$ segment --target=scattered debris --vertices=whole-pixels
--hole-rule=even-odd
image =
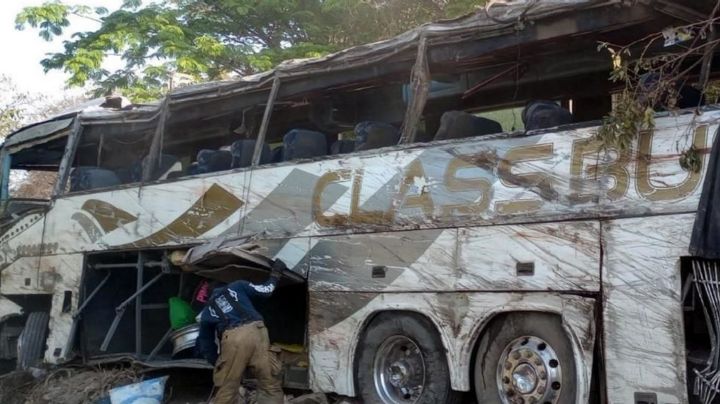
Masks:
[[[326,395],[322,393],[314,393],[312,394],[308,394],[300,396],[296,398],[291,399],[288,403],[293,404],[328,404],[328,401]]]
[[[131,367],[109,369],[97,368],[88,369],[84,368],[61,368],[48,373],[44,379],[36,383],[27,394],[25,403],[40,404],[62,402],[68,404],[79,404],[97,401],[107,396],[110,389],[140,381],[139,369]],[[5,402],[0,398],[0,402]]]
[[[9,404],[22,404],[25,402],[25,398],[33,387],[36,385],[37,381],[29,371],[14,371],[0,376],[0,403]]]

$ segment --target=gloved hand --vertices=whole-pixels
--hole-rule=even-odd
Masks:
[[[282,272],[287,269],[287,267],[285,263],[281,260],[277,259],[273,262],[271,274],[270,276],[275,280],[279,280],[282,276]]]

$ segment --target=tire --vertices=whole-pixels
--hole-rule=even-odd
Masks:
[[[367,327],[357,349],[356,371],[358,391],[364,403],[387,403],[391,404],[406,403],[430,404],[457,403],[460,397],[459,393],[452,391],[451,387],[447,360],[442,342],[432,322],[421,315],[413,313],[388,313],[378,314]],[[395,369],[395,375],[404,374],[400,378],[409,377],[409,380],[401,381],[401,386],[393,386],[390,382],[390,368]],[[418,384],[418,380],[422,380],[422,388],[412,390],[412,395],[407,389]],[[389,369],[385,372],[380,372],[375,369]],[[376,378],[380,386],[387,388],[376,387]],[[403,385],[406,390],[401,392]]]
[[[22,332],[19,337],[18,342],[18,350],[17,365],[18,369],[26,370],[41,363],[45,350],[45,345],[48,332],[48,327],[49,317],[48,313],[42,312],[33,312],[29,314]]]
[[[517,313],[505,315],[492,321],[481,337],[475,356],[474,373],[474,385],[478,403],[516,403],[508,398],[511,394],[515,399],[522,397],[524,402],[532,402],[533,396],[538,403],[567,404],[576,404],[576,372],[572,346],[570,340],[564,330],[559,316],[547,313]],[[544,371],[545,379],[541,378]],[[522,376],[515,380],[516,375]]]

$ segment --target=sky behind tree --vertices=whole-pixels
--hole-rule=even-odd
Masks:
[[[15,17],[24,7],[41,5],[45,0],[16,0],[12,1],[0,1],[0,53],[4,56],[0,65],[0,74],[4,74],[12,78],[19,90],[44,94],[50,98],[60,98],[66,93],[65,86],[65,80],[69,77],[66,73],[56,70],[45,73],[39,62],[47,53],[62,51],[62,40],[58,39],[48,42],[38,36],[37,30],[29,29],[19,31],[15,29]],[[72,28],[63,39],[67,38],[72,32],[96,29],[100,25],[90,20],[74,16],[71,20]],[[92,6],[103,6],[112,11],[121,5],[121,0],[84,0],[80,3]],[[75,88],[68,91],[72,94],[82,93],[82,89]]]

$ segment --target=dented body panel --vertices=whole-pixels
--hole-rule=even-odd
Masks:
[[[687,403],[686,386],[686,375],[685,340],[683,328],[683,311],[680,263],[680,258],[687,255],[695,214],[686,214],[613,220],[603,223],[603,248],[607,251],[603,269],[603,284],[606,291],[604,298],[604,335],[609,401],[618,403],[631,401],[635,391],[651,391],[658,393],[658,402],[669,403]]]
[[[447,353],[453,389],[464,391],[470,390],[471,361],[475,341],[491,318],[499,313],[519,311],[542,311],[560,315],[576,351],[580,353],[575,359],[578,372],[577,394],[578,402],[588,402],[594,340],[594,299],[550,293],[517,294],[511,293],[481,293],[473,292],[453,294],[425,293],[389,293],[373,294],[349,292],[311,292],[310,351],[312,388],[321,391],[334,391],[342,394],[355,395],[353,383],[355,348],[364,324],[372,314],[382,311],[410,311],[425,315],[437,326]],[[363,301],[363,305],[358,308],[357,301]],[[339,317],[344,317],[340,322],[333,324]]]
[[[671,351],[679,347],[676,262],[686,249],[692,213],[697,207],[708,151],[717,131],[720,111],[711,109],[698,116],[687,114],[659,117],[654,131],[643,134],[629,151],[603,150],[593,137],[597,127],[575,127],[528,134],[505,135],[402,146],[313,161],[251,168],[176,180],[59,196],[45,214],[31,213],[0,237],[1,295],[45,294],[53,296],[46,362],[59,363],[72,357],[70,337],[84,259],[88,253],[192,246],[217,238],[252,237],[266,256],[284,260],[289,268],[307,279],[309,286],[309,328],[310,382],[315,390],[354,395],[353,364],[357,339],[372,314],[390,309],[422,312],[436,324],[448,353],[452,387],[464,391],[471,389],[471,356],[483,327],[498,313],[513,311],[543,311],[560,314],[576,353],[578,403],[588,400],[597,322],[605,323],[604,330],[608,388],[611,402],[627,402],[630,389],[663,389],[671,402],[686,402],[684,390],[670,391],[684,384],[684,369]],[[692,144],[699,150],[704,169],[697,173],[684,171],[677,162],[681,152]],[[663,341],[662,354],[638,351],[648,340],[628,318],[637,318],[653,332],[652,340]],[[649,373],[634,370],[640,360],[654,362],[660,371]],[[69,310],[64,299],[64,291],[74,291]],[[532,264],[532,273],[520,272],[521,264]],[[627,387],[628,372],[633,372],[633,387]],[[604,309],[596,309],[602,291]],[[668,228],[659,234],[654,226]]]
[[[642,135],[639,142],[628,152],[601,151],[601,144],[593,139],[596,127],[520,136],[504,136],[390,148],[346,157],[240,170],[153,184],[59,197],[44,218],[36,213],[21,220],[4,234],[0,268],[8,267],[20,258],[94,251],[194,244],[217,237],[257,236],[262,239],[310,238],[345,234],[457,227],[540,222],[687,212],[696,210],[703,173],[685,172],[677,162],[682,151],[695,144],[704,165],[718,125],[720,112],[711,110],[698,117],[688,114],[659,118],[655,130]]]

